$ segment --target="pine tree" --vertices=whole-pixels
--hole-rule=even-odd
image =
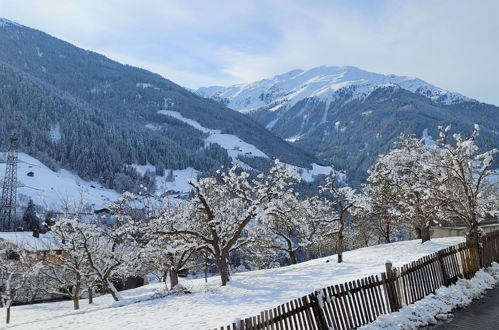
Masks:
[[[23,222],[25,226],[25,228],[29,231],[37,232],[40,228],[40,220],[36,214],[34,202],[31,200],[29,200],[27,207],[23,216]]]

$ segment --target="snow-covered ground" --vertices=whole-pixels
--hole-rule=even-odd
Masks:
[[[160,192],[164,192],[171,191],[183,193],[188,193],[191,191],[192,187],[188,182],[193,179],[197,178],[197,177],[201,172],[194,169],[190,167],[182,170],[171,170],[171,178],[169,178],[170,170],[166,169],[163,176],[156,176],[155,180],[156,184],[156,191]],[[155,173],[155,166],[151,165],[133,165],[137,172],[143,175],[148,171]]]
[[[20,153],[18,167],[18,192],[21,204],[26,204],[28,199],[32,199],[37,204],[45,207],[51,209],[59,210],[64,203],[78,204],[82,201],[95,209],[108,206],[109,203],[117,199],[119,195],[116,191],[109,189],[103,188],[101,184],[94,182],[86,181],[69,171],[62,169],[57,172],[53,171],[36,159],[24,153]],[[0,180],[2,180],[5,172],[5,163],[0,161]],[[2,152],[0,159],[6,158]],[[33,172],[33,176],[28,176],[28,172]]]
[[[391,260],[396,267],[449,246],[462,242],[462,237],[436,239],[422,244],[417,240],[380,245],[346,252],[343,263],[337,264],[334,256],[314,260],[290,266],[268,270],[263,270],[234,274],[227,287],[220,287],[220,282],[217,276],[209,278],[207,285],[203,279],[186,280],[182,283],[194,293],[150,300],[155,291],[160,289],[164,286],[158,283],[123,292],[125,300],[115,304],[109,295],[96,298],[93,306],[83,302],[81,311],[73,311],[71,301],[21,306],[14,307],[12,311],[12,324],[6,328],[23,329],[204,329],[217,327],[231,323],[234,319],[246,317],[309,293],[315,289],[383,272],[385,261]]]

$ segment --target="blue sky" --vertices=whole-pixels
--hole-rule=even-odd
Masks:
[[[440,87],[455,91],[482,101],[499,105],[499,18],[499,0],[421,0],[417,1],[369,0],[322,1],[318,0],[217,1],[103,0],[0,0],[0,16],[43,31],[87,49],[97,51],[123,63],[139,66],[158,73],[184,86],[192,88],[209,85],[224,85],[257,80],[298,68],[305,69],[321,65],[352,65],[374,72],[416,76]]]

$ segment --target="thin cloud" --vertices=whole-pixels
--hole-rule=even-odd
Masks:
[[[140,66],[158,73],[182,85],[194,88],[207,85],[224,85],[261,79],[297,68],[308,68],[320,65],[354,65],[371,71],[416,76],[436,85],[490,103],[499,104],[499,65],[496,57],[499,50],[499,21],[495,17],[499,9],[499,2],[493,0],[471,1],[450,0],[394,1],[253,1],[168,1],[150,0],[141,2],[120,0],[100,1],[93,0],[79,1],[47,0],[42,2],[34,0],[18,1],[0,0],[0,15],[46,32],[85,48],[94,50],[125,63]]]

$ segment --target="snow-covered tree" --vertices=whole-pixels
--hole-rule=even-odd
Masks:
[[[319,189],[328,198],[329,198],[336,213],[337,217],[332,220],[336,222],[337,231],[336,229],[337,237],[336,244],[337,260],[340,264],[343,260],[344,242],[345,238],[346,220],[349,211],[355,204],[356,196],[355,191],[344,183],[344,175],[334,170],[326,177],[324,186]]]
[[[71,218],[59,219],[52,228],[51,234],[57,241],[59,246],[51,252],[41,264],[40,274],[46,279],[41,290],[48,295],[69,297],[73,302],[75,311],[80,308],[79,301],[83,293],[87,291],[89,287],[92,287],[95,280],[90,269],[83,246],[83,238],[78,228],[81,224],[80,219],[76,216]]]
[[[346,235],[346,246],[353,249],[370,246],[379,242],[378,236],[375,234],[376,230],[374,225],[375,223],[375,219],[373,219],[371,205],[368,198],[361,192],[355,195],[356,196],[354,206],[349,211],[350,215],[353,217]]]
[[[297,214],[298,221],[297,226],[298,237],[300,237],[307,256],[307,260],[311,260],[314,253],[320,257],[326,252],[331,252],[336,244],[339,227],[338,220],[338,215],[333,208],[333,206],[329,200],[316,196],[303,199],[299,204],[301,210]]]
[[[364,216],[370,219],[371,223],[376,235],[385,242],[388,243],[392,241],[394,235],[400,232],[403,223],[397,207],[397,196],[398,190],[392,183],[390,179],[391,167],[383,162],[377,161],[372,168],[368,170],[368,177],[362,188],[362,194],[364,202],[364,210],[368,212],[364,215],[360,214],[357,216]],[[363,212],[361,208],[356,212]]]
[[[479,128],[476,124],[473,133],[466,139],[459,134],[453,134],[454,143],[448,142],[450,127],[440,128],[440,137],[436,144],[426,145],[421,141],[410,137],[402,137],[395,149],[380,157],[376,163],[369,171],[369,176],[362,190],[370,202],[372,215],[376,217],[378,223],[376,227],[389,242],[391,231],[405,224],[412,226],[423,241],[430,239],[430,225],[444,222],[460,222],[468,227],[467,239],[478,243],[480,235],[479,224],[486,214],[496,211],[498,192],[491,182],[486,178],[494,173],[490,169],[497,150],[493,149],[480,154],[476,142],[479,135]]]
[[[113,225],[103,224],[98,222],[92,224],[80,223],[75,226],[76,230],[80,232],[82,246],[89,268],[88,272],[91,277],[95,278],[96,285],[100,286],[103,292],[109,292],[115,301],[122,299],[120,295],[113,284],[113,280],[122,279],[136,274],[139,262],[139,250],[135,243],[135,239],[131,236],[127,226],[117,223]]]
[[[144,230],[147,232],[145,236],[147,241],[143,248],[143,262],[148,270],[155,272],[160,272],[163,281],[166,281],[167,274],[170,280],[170,289],[173,289],[178,283],[178,274],[188,263],[195,252],[199,250],[202,245],[198,239],[190,237],[186,234],[180,233],[176,233],[176,228],[182,227],[182,225],[189,221],[183,204],[167,202],[162,208],[158,215],[153,218],[149,223],[145,224]]]
[[[497,213],[497,202],[499,198],[498,188],[487,178],[493,174],[491,167],[498,149],[492,149],[481,153],[476,143],[480,130],[479,126],[475,125],[470,137],[464,138],[459,134],[454,134],[452,144],[449,137],[450,127],[440,128],[440,136],[437,142],[438,148],[438,157],[435,165],[442,169],[443,173],[435,178],[435,197],[446,217],[463,223],[468,227],[467,240],[473,242],[479,242],[482,234],[479,225],[488,213]]]
[[[301,199],[296,194],[289,194],[286,199],[281,199],[279,206],[265,216],[258,220],[258,225],[253,228],[251,234],[257,245],[264,248],[285,252],[288,256],[290,263],[295,265],[298,261],[297,256],[297,252],[301,249],[305,250],[307,255],[307,259],[311,259],[312,253],[315,252],[319,255],[327,248],[324,243],[334,235],[337,229],[332,224],[334,216],[333,212],[328,202],[315,196]]]
[[[6,323],[9,324],[11,317],[11,306],[19,297],[19,295],[26,295],[25,300],[29,300],[27,296],[32,292],[29,289],[30,279],[37,277],[37,267],[33,260],[31,260],[27,252],[15,245],[0,240],[0,308],[5,308],[6,312]]]
[[[441,216],[440,207],[433,195],[434,191],[433,187],[435,178],[441,176],[441,168],[434,165],[436,157],[435,149],[427,146],[420,140],[409,137],[401,137],[396,147],[387,154],[380,156],[370,173],[368,184],[372,185],[379,184],[383,191],[382,200],[389,202],[382,206],[377,205],[379,209],[385,208],[385,212],[412,227],[416,229],[416,235],[424,242],[430,240],[430,227],[441,222]],[[366,191],[377,190],[373,186]],[[380,200],[374,198],[374,202]]]
[[[226,285],[229,280],[229,272],[228,261],[229,253],[248,243],[249,239],[248,235],[243,235],[250,222],[260,215],[265,214],[276,208],[281,197],[289,193],[290,187],[297,179],[289,170],[281,167],[276,160],[276,165],[267,172],[259,174],[256,178],[250,178],[250,174],[235,166],[226,172],[218,171],[217,176],[204,178],[190,182],[194,189],[192,198],[186,206],[189,222],[180,225],[172,232],[178,235],[184,235],[190,240],[197,240],[214,258],[220,273],[222,285]]]
[[[260,217],[257,222],[257,225],[251,228],[251,237],[259,248],[264,249],[269,249],[283,252],[287,254],[289,259],[290,264],[295,264],[298,262],[297,257],[297,252],[302,243],[300,236],[299,238],[298,228],[300,220],[296,216],[302,209],[298,198],[292,194],[285,200],[281,200],[279,206],[268,214]]]

